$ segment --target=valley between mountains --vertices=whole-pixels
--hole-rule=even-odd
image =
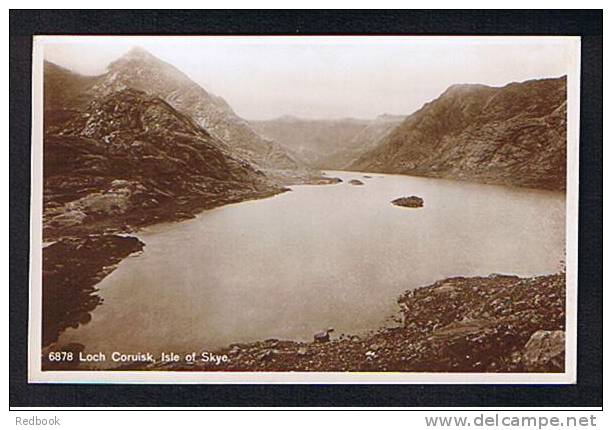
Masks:
[[[142,228],[192,219],[206,210],[242,202],[282,195],[304,185],[336,187],[341,183],[349,193],[359,188],[325,171],[342,171],[367,188],[373,175],[401,175],[516,188],[525,192],[563,194],[566,187],[566,77],[539,79],[497,87],[457,83],[415,112],[398,115],[383,113],[372,119],[308,119],[286,116],[268,120],[249,121],[238,116],[223,98],[212,94],[174,66],[159,59],[142,48],[134,48],[108,65],[106,73],[86,77],[50,62],[44,64],[43,319],[43,351],[62,349],[83,351],[87,345],[58,342],[63,332],[89,324],[103,298],[98,285],[128,256],[147,252],[147,244],[136,236]],[[564,371],[558,339],[565,327],[565,275],[561,272],[539,276],[452,277],[400,296],[402,325],[382,328],[367,335],[353,336],[345,334],[328,342],[278,341],[246,342],[218,350],[233,358],[232,370],[248,370]],[[394,208],[407,216],[423,209]],[[406,188],[404,197],[420,192]],[[48,370],[54,365],[42,360]],[[159,369],[159,364],[143,367]]]

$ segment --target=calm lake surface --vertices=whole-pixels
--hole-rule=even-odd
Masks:
[[[446,277],[485,275],[496,273],[531,275],[557,272],[564,255],[565,229],[565,196],[561,193],[404,176],[372,174],[370,180],[355,172],[327,172],[331,176],[341,177],[345,183],[317,186],[292,186],[293,191],[270,198],[230,205],[204,212],[188,222],[155,225],[137,234],[146,245],[144,253],[126,259],[98,285],[105,303],[94,311],[91,323],[65,332],[59,341],[84,343],[87,352],[108,351],[135,352],[187,352],[220,347],[233,343],[273,338],[309,341],[314,333],[331,326],[339,333],[360,334],[379,327],[398,310],[396,300],[402,292]],[[421,209],[394,207],[389,201],[409,194],[423,197],[426,204]],[[364,181],[364,186],[348,185],[350,178]]]

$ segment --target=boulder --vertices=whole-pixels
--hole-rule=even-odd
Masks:
[[[315,334],[314,337],[314,342],[317,343],[322,343],[329,342],[330,340],[330,333],[334,331],[334,329],[329,327],[326,331],[322,331]]]
[[[423,207],[424,202],[423,199],[417,196],[411,196],[407,197],[401,197],[394,200],[391,203],[397,206],[407,207],[412,208],[418,208]]]
[[[531,337],[524,347],[521,361],[527,370],[533,372],[564,372],[565,341],[565,332],[561,330],[552,331],[538,330]]]

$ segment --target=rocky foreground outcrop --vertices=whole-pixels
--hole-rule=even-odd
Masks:
[[[148,369],[163,370],[311,371],[392,371],[415,372],[564,372],[565,290],[565,273],[531,278],[499,275],[471,278],[458,277],[441,280],[431,285],[406,292],[399,299],[401,322],[400,326],[383,328],[364,336],[342,334],[328,341],[317,338],[310,342],[297,342],[272,339],[260,342],[230,345],[214,354],[227,355],[228,361],[220,365],[199,363],[195,364],[177,363],[151,365]]]
[[[91,235],[86,237],[76,237],[64,238],[44,248],[43,253],[42,293],[44,305],[42,311],[42,342],[44,346],[56,341],[60,333],[69,326],[75,328],[91,320],[91,312],[104,301],[96,293],[95,285],[114,270],[117,264],[126,257],[143,249],[144,244],[136,238],[114,235]]]
[[[350,170],[393,173],[466,180],[478,182],[521,186],[559,190],[565,189],[566,169],[566,77],[552,79],[543,79],[509,84],[500,88],[481,85],[453,85],[439,97],[408,117],[397,127],[374,149],[364,154],[350,166]]]
[[[540,330],[533,334],[527,343],[521,356],[521,361],[525,368],[531,371],[538,372],[547,372],[552,370],[564,368],[565,342],[565,332],[561,330],[550,331]]]

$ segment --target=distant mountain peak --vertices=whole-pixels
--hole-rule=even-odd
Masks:
[[[179,69],[167,62],[157,57],[145,49],[139,46],[134,46],[123,55],[109,64],[108,69],[110,71],[125,70],[130,70],[135,68],[146,69],[150,72],[158,73],[162,71],[170,74],[187,78]]]
[[[451,94],[456,95],[463,95],[477,89],[493,89],[493,87],[482,84],[472,83],[458,83],[450,86],[442,93],[442,96]]]
[[[153,59],[156,60],[160,60],[145,49],[139,46],[134,46],[127,51],[120,59],[133,60],[149,60]]]

